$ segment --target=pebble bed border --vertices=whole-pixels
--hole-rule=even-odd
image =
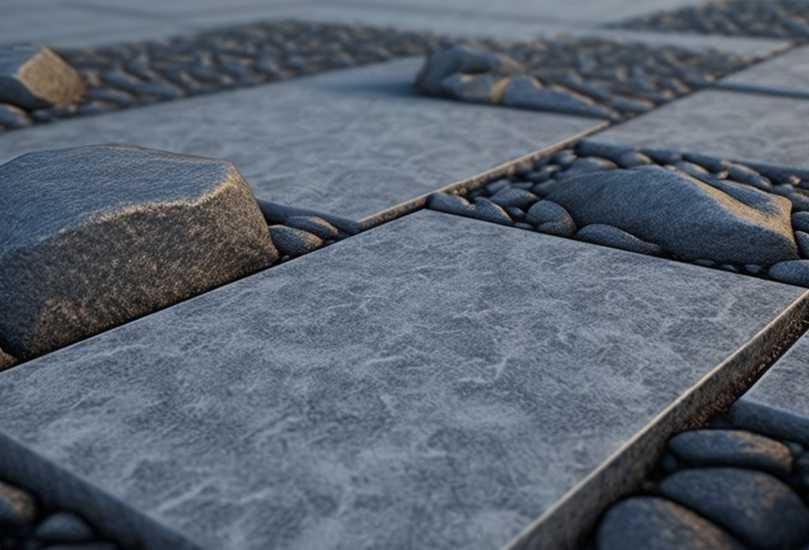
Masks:
[[[693,6],[636,17],[605,26],[610,28],[662,32],[678,32],[781,39],[787,39],[801,43],[809,42],[809,3],[799,0],[769,0],[761,1],[739,0],[726,0],[704,4],[700,6]]]
[[[809,230],[809,171],[787,167],[729,161],[698,154],[656,149],[637,149],[585,140],[573,146],[537,160],[530,166],[519,168],[507,177],[485,182],[474,188],[433,194],[428,200],[428,208],[444,212],[554,235],[724,270],[809,287],[809,241],[802,238]],[[582,233],[572,222],[569,215],[560,205],[550,204],[560,213],[559,220],[549,220],[547,211],[534,216],[531,207],[542,201],[550,184],[571,176],[602,170],[628,169],[646,165],[655,165],[698,178],[705,176],[748,186],[785,197],[792,203],[792,225],[797,237],[800,260],[767,265],[719,263],[709,258],[693,260],[677,257],[653,243],[643,241],[617,228],[612,235]]]

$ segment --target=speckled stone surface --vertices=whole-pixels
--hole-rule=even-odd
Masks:
[[[803,289],[424,210],[0,374],[0,471],[32,486],[48,486],[51,495],[127,541],[136,533],[152,548],[266,549],[271,548],[498,548],[506,544],[682,396],[717,368],[731,377],[745,370],[725,361],[805,293]]]
[[[781,91],[804,94],[809,98],[809,46],[804,46],[778,56],[721,80],[719,84],[732,85],[747,85],[773,88]]]
[[[809,336],[804,335],[781,358],[733,407],[734,418],[738,424],[761,432],[788,439],[797,439],[805,445],[809,445]]]
[[[0,161],[33,150],[93,143],[122,142],[171,151],[231,160],[249,183],[257,198],[359,220],[436,189],[475,176],[491,168],[599,127],[601,122],[573,117],[539,114],[529,116],[520,111],[439,101],[415,96],[410,87],[423,60],[409,59],[353,70],[341,71],[299,80],[192,99],[12,132],[0,137]]]
[[[718,91],[704,91],[666,105],[648,114],[599,134],[599,142],[665,149],[675,149],[746,162],[761,162],[809,169],[809,133],[805,132],[804,122],[809,115],[809,101],[789,98]]]

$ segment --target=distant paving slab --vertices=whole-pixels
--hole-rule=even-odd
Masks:
[[[358,221],[443,186],[471,178],[514,159],[573,138],[602,126],[600,121],[564,116],[539,114],[527,116],[525,112],[441,101],[416,96],[410,87],[421,64],[421,59],[409,59],[353,70],[347,70],[289,82],[170,103],[21,130],[0,135],[0,162],[29,151],[87,144],[116,142],[231,160],[249,183],[257,198],[325,212]]]
[[[734,405],[733,411],[736,422],[750,429],[797,441],[805,445],[809,445],[809,336],[805,335]]]
[[[791,94],[809,98],[809,46],[804,46],[773,58],[765,62],[730,76],[717,83],[721,87],[748,87],[754,90],[759,87],[764,92]]]
[[[805,130],[804,122],[809,115],[809,102],[800,99],[717,91],[704,91],[666,105],[652,112],[598,134],[599,142],[688,151],[745,162],[758,162],[791,166],[799,168],[809,168],[809,134]]]
[[[418,212],[294,261],[240,281],[0,374],[0,473],[83,513],[103,530],[151,548],[265,549],[270,548],[500,548],[535,519],[558,506],[551,529],[537,528],[537,548],[556,547],[570,538],[651,461],[668,436],[691,418],[726,402],[805,302],[803,289],[431,212]],[[578,499],[561,499],[577,485],[590,488]]]

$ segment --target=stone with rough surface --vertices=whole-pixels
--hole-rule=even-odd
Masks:
[[[591,224],[603,224],[615,226],[642,240],[656,244],[673,255],[691,260],[705,258],[722,263],[751,263],[770,264],[784,260],[797,259],[797,249],[790,222],[791,205],[787,199],[738,184],[713,179],[710,184],[685,174],[654,166],[645,166],[637,168],[590,173],[556,182],[549,186],[547,198],[560,204],[568,210],[579,227]]]
[[[669,447],[678,458],[691,464],[703,466],[731,466],[764,470],[776,475],[787,476],[792,471],[793,458],[789,448],[780,442],[751,432],[740,430],[695,430],[679,434],[670,440]]]
[[[269,232],[273,243],[281,254],[285,256],[300,256],[321,247],[324,243],[321,238],[304,230],[288,227],[281,225],[270,225]]]
[[[146,548],[240,550],[283,548],[487,549],[501,548],[581,483],[591,478],[599,491],[573,501],[574,512],[555,516],[565,530],[582,529],[580,512],[592,521],[637,467],[637,454],[619,452],[642,432],[660,438],[716,399],[716,388],[746,379],[752,368],[734,358],[766,353],[776,317],[790,317],[805,292],[789,285],[606,248],[432,211],[420,211],[14,368],[0,374],[0,471],[14,473],[30,489],[49,488],[65,509],[79,510],[89,522]],[[547,547],[560,547],[572,534],[538,530]]]
[[[769,268],[768,275],[774,279],[785,283],[809,287],[809,260],[790,260],[777,263]]]
[[[690,508],[704,517],[722,526],[745,543],[765,549],[793,548],[809,541],[809,510],[796,493],[786,484],[767,473],[736,468],[708,468],[685,470],[672,474],[660,483],[659,488],[663,495]]]
[[[278,255],[268,236],[267,227],[249,188],[231,163],[126,146],[91,146],[27,154],[0,166],[0,219],[5,220],[0,232],[0,312],[0,337],[10,353],[22,359],[42,354],[271,265]]]
[[[2,481],[0,481],[0,531],[4,531],[18,534],[27,532],[32,526],[36,519],[37,511],[36,504],[30,494],[16,487]]]
[[[42,542],[55,543],[75,543],[92,541],[94,537],[92,529],[79,517],[71,513],[65,512],[58,512],[49,516],[37,525],[33,533],[34,538]]]
[[[33,109],[55,105],[66,105],[76,103],[82,98],[85,89],[81,78],[78,73],[50,49],[31,45],[12,45],[10,46],[0,46],[0,103],[5,102],[26,109]]]
[[[743,546],[727,533],[688,509],[665,499],[654,497],[634,497],[621,501],[609,509],[598,528],[596,536],[599,550],[624,550],[629,549],[662,550],[743,550]]]

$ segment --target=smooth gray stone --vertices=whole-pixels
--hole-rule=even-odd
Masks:
[[[94,538],[94,534],[91,528],[79,517],[71,513],[65,512],[58,512],[49,516],[39,523],[33,531],[33,535],[37,540],[48,543],[76,543],[92,541]]]
[[[809,168],[809,158],[806,154],[809,138],[805,137],[804,122],[809,116],[809,101],[789,98],[718,91],[703,91],[664,105],[650,113],[613,127],[597,136],[599,141],[642,148],[652,144],[656,147],[692,152],[700,152],[706,155],[743,162],[755,162]]]
[[[0,312],[0,337],[11,354],[22,359],[39,355],[272,265],[279,255],[269,238],[266,224],[248,186],[231,163],[126,146],[90,146],[24,155],[0,167],[0,219],[4,220],[0,235]]]
[[[378,219],[377,215],[406,201],[426,200],[425,194],[470,179],[511,161],[600,127],[601,123],[588,119],[548,114],[526,116],[526,112],[423,97],[412,92],[412,81],[422,60],[408,59],[356,69],[339,71],[243,90],[193,98],[99,116],[81,118],[0,135],[0,162],[31,150],[95,143],[131,143],[170,151],[231,160],[249,183],[258,199],[304,209],[358,221]]]
[[[734,422],[743,427],[768,435],[809,445],[809,336],[803,335],[732,407]]]
[[[500,548],[545,512],[550,514],[531,530],[543,548],[568,544],[633,477],[644,475],[637,462],[703,407],[752,373],[738,358],[768,354],[767,334],[802,306],[800,289],[763,280],[605,248],[430,211],[421,211],[58,351],[0,374],[0,470],[49,493],[64,508],[79,510],[98,528],[151,548],[347,548]],[[592,490],[560,500],[582,481]],[[643,448],[616,460],[629,442]]]
[[[797,231],[801,231],[809,233],[809,212],[796,212],[792,214],[792,222],[793,228]]]
[[[809,258],[809,233],[797,230],[794,233],[795,237],[801,256],[805,258]]]
[[[682,461],[701,466],[731,466],[763,470],[779,476],[788,476],[792,470],[793,458],[788,447],[776,440],[743,430],[694,430],[679,434],[670,440],[669,449]]]
[[[645,166],[627,170],[616,170],[590,173],[556,182],[549,188],[548,199],[560,204],[568,210],[579,227],[592,224],[602,224],[614,226],[640,239],[657,245],[672,254],[689,259],[707,258],[718,262],[771,264],[778,261],[797,259],[797,249],[790,222],[791,205],[786,199],[746,186],[715,180],[709,185],[706,181],[656,166]]]
[[[37,506],[32,496],[19,488],[4,482],[0,480],[0,529],[6,532],[10,532],[14,534],[22,534],[27,532],[33,525],[37,515]]]
[[[450,95],[456,97],[466,97],[458,94],[458,89],[444,82],[450,77],[464,75],[477,75],[504,76],[524,72],[524,68],[517,62],[506,55],[482,51],[463,46],[457,46],[437,51],[426,57],[424,64],[416,77],[415,86],[419,91],[430,94],[443,95]]]
[[[55,105],[66,105],[77,103],[82,97],[85,91],[84,83],[78,73],[60,57],[48,48],[26,44],[20,45],[0,46],[0,103],[9,103],[25,109],[33,109]]]
[[[791,260],[777,263],[771,266],[768,271],[768,275],[777,281],[800,286],[809,287],[809,260]]]
[[[269,233],[273,243],[282,256],[299,256],[305,254],[323,246],[324,242],[321,238],[306,231],[280,225],[271,225],[269,228]]]
[[[809,511],[798,495],[786,484],[767,473],[736,468],[685,469],[667,477],[659,485],[660,493],[693,510],[702,516],[722,526],[743,542],[758,548],[767,549],[793,548],[809,541]]]
[[[506,87],[501,102],[506,106],[533,110],[566,113],[592,117],[609,119],[617,117],[615,113],[585,97],[568,90],[544,86],[535,79],[528,76],[514,76]]]
[[[314,216],[289,216],[286,220],[285,224],[291,227],[302,230],[317,236],[322,239],[331,240],[339,238],[341,235],[339,229],[324,219]]]
[[[545,200],[541,200],[532,205],[526,213],[526,222],[534,226],[538,229],[544,232],[549,232],[561,236],[572,237],[576,232],[576,225],[569,213],[560,205],[551,201]]]
[[[540,198],[529,191],[517,188],[510,188],[508,189],[504,189],[498,192],[493,196],[489,197],[491,201],[503,207],[517,207],[523,209],[538,201]]]
[[[642,254],[657,255],[661,255],[663,251],[658,245],[644,241],[616,227],[602,224],[592,224],[582,227],[576,234],[577,238],[584,241],[605,246],[608,246]]]
[[[599,550],[620,550],[633,549],[656,550],[743,550],[743,546],[725,531],[691,511],[671,501],[657,497],[633,497],[621,501],[610,508],[598,528],[596,536]]]

